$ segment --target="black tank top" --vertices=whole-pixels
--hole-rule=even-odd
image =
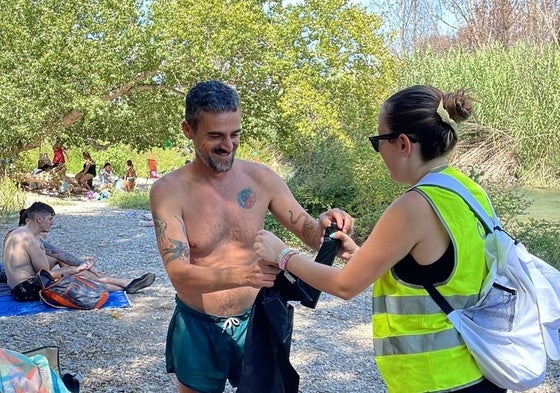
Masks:
[[[444,282],[450,277],[454,267],[454,250],[452,242],[450,242],[448,248],[440,258],[432,264],[426,265],[421,265],[417,263],[410,253],[395,265],[392,270],[397,278],[407,283],[417,285],[421,285],[424,283],[430,283],[434,284]]]

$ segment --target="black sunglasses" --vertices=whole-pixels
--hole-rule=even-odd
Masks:
[[[418,141],[416,138],[408,134],[401,132],[394,132],[392,133],[380,135],[372,135],[368,137],[368,138],[376,152],[379,152],[379,141],[382,140],[390,140],[398,138],[401,134],[404,134],[408,136],[409,140],[413,143],[417,143]]]

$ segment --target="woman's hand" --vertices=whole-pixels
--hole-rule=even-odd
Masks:
[[[336,255],[345,260],[349,260],[352,256],[359,248],[359,247],[349,235],[341,231],[337,231],[332,234],[331,238],[337,239],[341,241],[340,248]]]
[[[263,260],[277,264],[277,259],[279,254],[282,249],[287,248],[283,241],[276,236],[270,232],[265,230],[259,230],[256,235],[253,247],[259,257]]]

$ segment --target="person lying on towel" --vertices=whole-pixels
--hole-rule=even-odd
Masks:
[[[27,209],[20,211],[20,220],[18,228],[10,230],[5,237],[2,258],[11,295],[16,301],[32,301],[39,300],[39,292],[42,288],[35,274],[41,270],[48,270],[54,278],[59,278],[64,275],[77,274],[101,284],[110,292],[123,290],[131,294],[152,285],[156,276],[150,272],[132,280],[124,279],[107,275],[94,268],[94,262],[92,258],[86,258],[83,262],[71,254],[63,251],[44,241],[41,234],[48,233],[54,222],[55,213],[53,207],[41,202],[35,202]]]

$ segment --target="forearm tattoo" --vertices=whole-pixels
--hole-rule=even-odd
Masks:
[[[168,247],[162,248],[162,259],[165,265],[176,259],[190,259],[190,248],[188,242],[182,241],[181,240],[168,238],[166,235],[167,227],[168,229],[167,221],[164,217],[156,213],[153,216],[156,239],[157,243],[161,246],[166,239],[170,243]],[[175,219],[181,224],[182,232],[186,235],[186,228],[182,219],[176,216]]]
[[[79,266],[84,262],[74,255],[59,248],[54,245],[49,243],[50,242],[43,241],[44,248],[47,255],[52,257],[63,263],[74,266]]]
[[[290,216],[290,224],[295,225],[303,218],[302,236],[307,245],[315,247],[316,246],[316,242],[314,238],[315,231],[318,224],[316,220],[310,219],[308,215],[304,213],[300,213],[294,220],[294,212],[291,210],[289,210]]]

